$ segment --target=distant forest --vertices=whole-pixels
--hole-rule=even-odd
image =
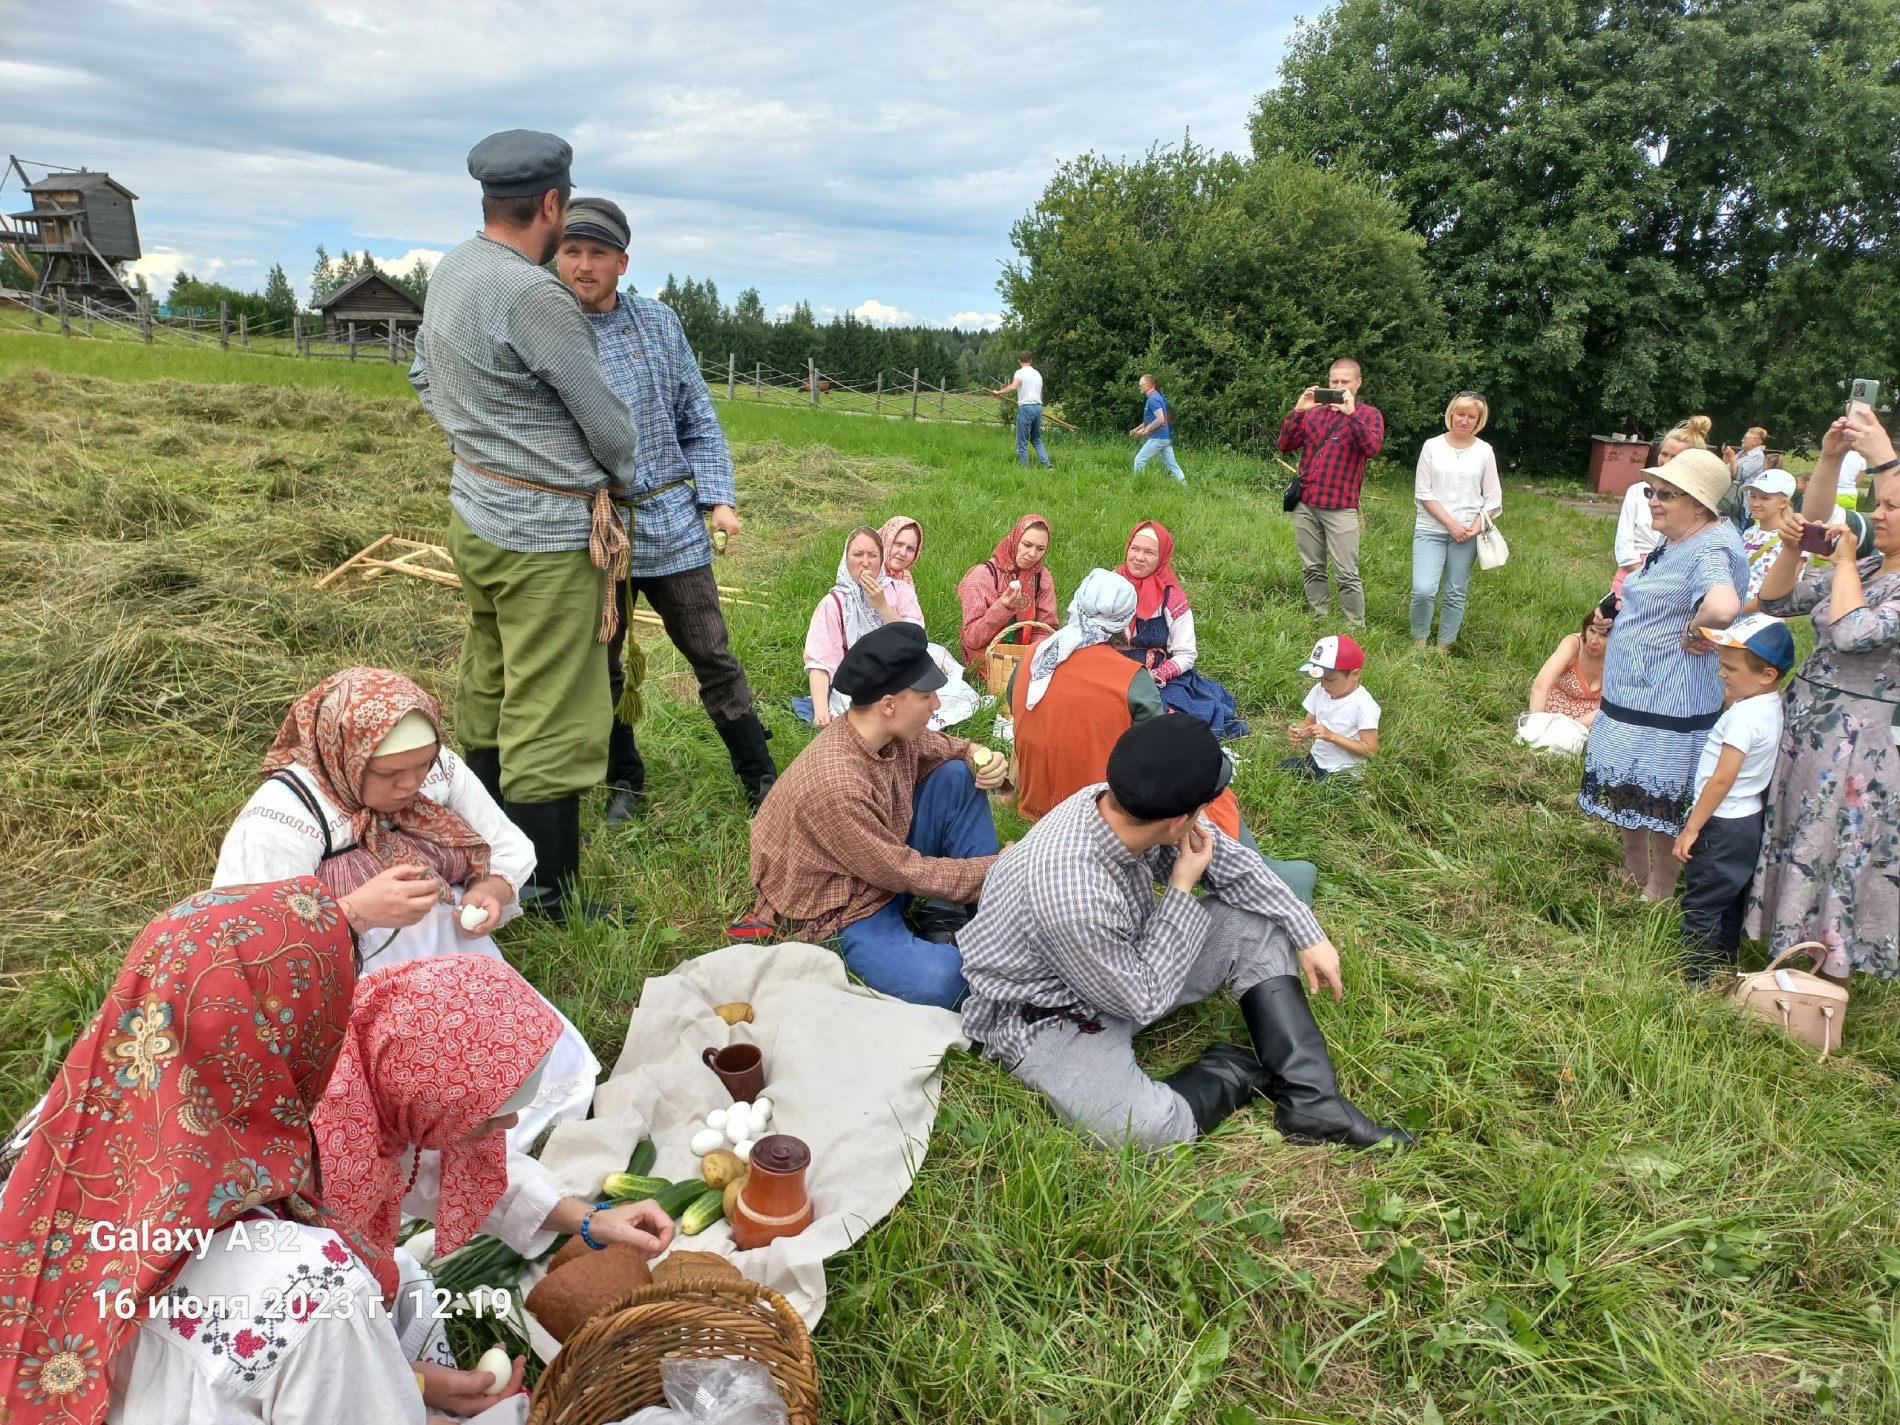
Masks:
[[[915,369],[924,385],[1000,385],[1016,367],[1012,344],[1000,333],[929,327],[876,327],[846,313],[820,325],[808,302],[800,302],[783,318],[768,317],[757,289],[748,286],[731,306],[723,305],[713,280],[677,279],[670,274],[656,297],[679,314],[690,345],[708,367],[724,367],[730,354],[741,377],[750,377],[755,364],[802,377],[808,356],[824,375],[846,384],[873,384],[881,371],[887,385],[908,384]]]

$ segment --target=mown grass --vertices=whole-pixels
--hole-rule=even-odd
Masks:
[[[1397,1158],[1287,1149],[1253,1113],[1191,1149],[1152,1161],[1091,1151],[995,1067],[953,1055],[931,1157],[899,1210],[831,1266],[833,1301],[816,1337],[830,1415],[849,1421],[1617,1421],[1887,1420],[1900,1416],[1900,1245],[1896,1241],[1900,995],[1858,985],[1843,1054],[1826,1067],[1675,978],[1675,917],[1610,889],[1613,838],[1574,812],[1575,768],[1514,748],[1508,732],[1533,669],[1605,581],[1609,527],[1516,488],[1506,492],[1511,565],[1477,580],[1462,648],[1448,663],[1411,650],[1403,613],[1412,507],[1402,471],[1383,470],[1368,498],[1369,686],[1386,708],[1382,751],[1362,785],[1306,787],[1271,772],[1305,683],[1296,666],[1313,638],[1272,463],[1186,450],[1190,487],[1126,472],[1130,449],[1061,440],[1054,474],[1018,472],[1007,432],[754,408],[721,406],[737,448],[748,532],[721,578],[762,592],[730,615],[783,763],[807,735],[784,708],[801,683],[797,648],[849,524],[903,510],[925,523],[919,590],[938,637],[953,642],[955,581],[1026,508],[1048,514],[1064,592],[1148,516],[1175,530],[1209,670],[1233,686],[1257,733],[1240,745],[1239,796],[1270,851],[1320,863],[1320,915],[1346,956],[1350,998],[1318,1009],[1348,1091],[1371,1112],[1425,1128],[1421,1147]],[[127,936],[166,899],[202,884],[287,702],[321,674],[352,660],[402,667],[450,702],[460,609],[452,592],[395,580],[339,597],[311,590],[316,575],[391,525],[440,526],[446,513],[440,439],[412,402],[317,389],[114,382],[15,367],[0,373],[0,720],[8,732],[0,848],[8,869],[0,957],[14,990],[0,1010],[0,1096],[11,1111],[28,1101],[111,975]],[[626,930],[512,928],[504,947],[612,1059],[645,976],[718,944],[721,925],[748,905],[742,806],[678,655],[653,642],[650,812],[626,828],[596,827],[586,867],[604,894],[636,899],[642,912]],[[1157,1069],[1244,1031],[1229,1003],[1178,1014],[1143,1040]]]

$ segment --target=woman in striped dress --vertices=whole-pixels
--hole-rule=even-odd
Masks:
[[[1728,470],[1714,453],[1689,449],[1660,467],[1648,468],[1651,514],[1661,541],[1625,581],[1605,663],[1601,704],[1586,747],[1580,807],[1621,829],[1625,849],[1624,877],[1651,901],[1673,896],[1679,868],[1671,849],[1691,806],[1695,771],[1703,742],[1723,710],[1724,697],[1713,647],[1695,635],[1691,623],[1723,628],[1737,616],[1748,581],[1747,564],[1736,529],[1718,515],[1718,505],[1730,482]]]

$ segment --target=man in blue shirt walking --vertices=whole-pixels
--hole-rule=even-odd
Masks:
[[[1133,469],[1139,471],[1158,454],[1173,479],[1185,483],[1185,476],[1173,453],[1171,408],[1166,398],[1159,390],[1154,377],[1145,373],[1139,377],[1139,387],[1145,399],[1143,423],[1131,429],[1130,436],[1144,438],[1144,443],[1135,457]]]
[[[740,532],[731,454],[678,316],[664,303],[616,290],[628,264],[629,225],[620,207],[602,198],[573,199],[555,261],[560,278],[577,296],[597,339],[601,374],[630,411],[639,436],[636,479],[626,499],[631,511],[631,567],[619,590],[622,619],[609,653],[615,705],[625,687],[624,642],[634,601],[643,594],[696,674],[700,696],[754,810],[775,781],[776,771],[744,671],[730,649],[712,564],[714,553]],[[617,713],[610,729],[607,784],[612,792],[605,820],[623,821],[633,816],[645,794],[645,770],[631,727]]]

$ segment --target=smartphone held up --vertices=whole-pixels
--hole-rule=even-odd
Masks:
[[[1325,404],[1343,404],[1346,398],[1346,392],[1339,388],[1321,387],[1314,390],[1314,399],[1316,403]]]
[[[1803,552],[1825,556],[1832,553],[1837,540],[1829,535],[1825,526],[1818,523],[1805,524],[1797,546]]]

